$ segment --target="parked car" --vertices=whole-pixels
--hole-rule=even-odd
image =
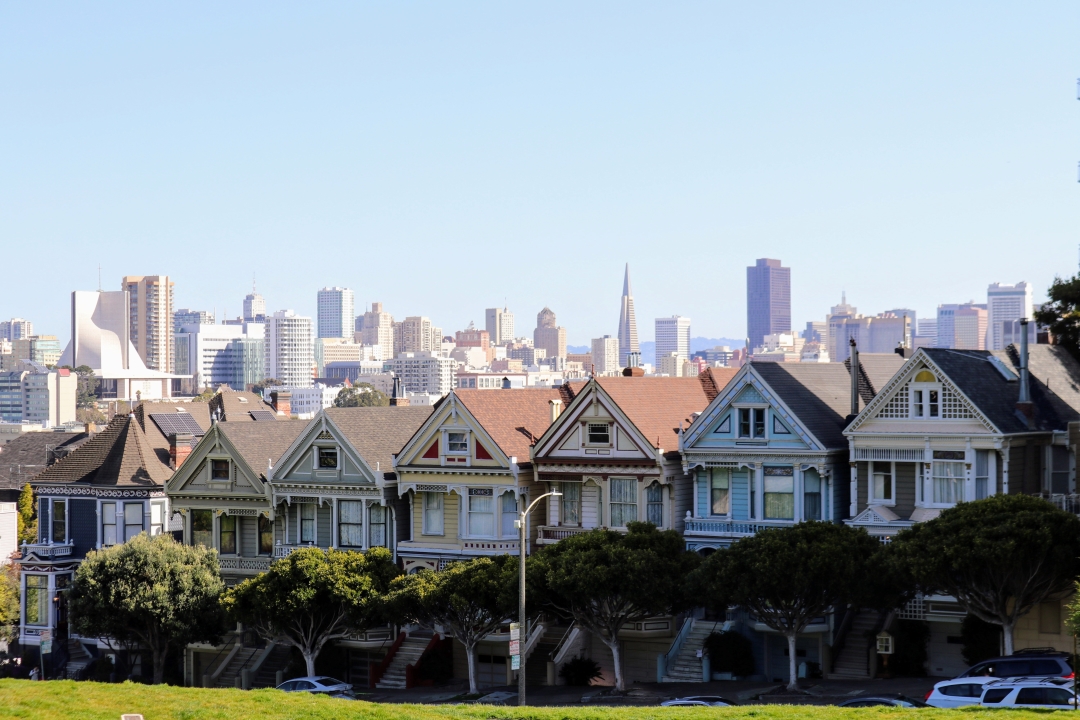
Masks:
[[[1036,708],[1077,710],[1077,700],[1071,688],[1072,681],[1064,678],[1011,678],[993,681],[985,685],[980,701],[980,705],[989,708]]]
[[[324,694],[334,697],[356,699],[351,684],[326,676],[311,676],[292,679],[285,682],[278,686],[277,689],[288,692],[304,692]]]
[[[859,708],[889,706],[895,707],[918,708],[929,707],[926,703],[910,697],[900,694],[884,694],[878,695],[859,697],[848,700],[839,704],[838,707],[855,708]]]
[[[691,706],[712,706],[716,707],[735,706],[736,702],[721,696],[688,696],[686,697],[673,699],[661,703],[661,706],[668,707]]]
[[[1074,672],[1069,654],[1049,649],[1018,650],[1014,655],[990,659],[977,664],[962,674],[957,678],[984,676],[1000,678],[1021,677],[1060,677],[1071,678]]]
[[[979,676],[977,677],[964,677],[938,682],[931,691],[927,693],[924,699],[929,706],[941,708],[953,708],[979,704],[984,686],[988,683],[996,682],[998,679],[988,676]]]

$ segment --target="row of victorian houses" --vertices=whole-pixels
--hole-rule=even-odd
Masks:
[[[1080,432],[1080,365],[1059,347],[1039,345],[997,352],[921,348],[908,356],[854,353],[854,362],[819,364],[751,363],[739,369],[714,368],[694,378],[601,377],[552,389],[456,390],[433,407],[329,408],[310,421],[290,420],[250,393],[220,392],[211,403],[141,403],[130,417],[121,416],[33,478],[39,517],[39,541],[22,548],[23,609],[20,640],[31,656],[45,636],[53,640],[52,668],[71,672],[107,649],[103,641],[67,634],[63,592],[85,552],[124,541],[141,532],[172,532],[180,541],[215,547],[228,585],[253,576],[299,547],[389,548],[405,572],[475,557],[520,552],[515,519],[523,502],[557,489],[528,519],[526,553],[596,527],[622,529],[635,520],[682,532],[688,549],[707,554],[766,528],[817,520],[860,526],[883,541],[957,503],[999,493],[1038,493],[1071,510],[1076,506],[1076,445]],[[963,612],[951,598],[929,596],[887,615],[843,607],[808,628],[796,649],[809,671],[866,678],[877,662],[863,637],[901,618],[930,623],[929,674],[946,676],[964,668],[958,639]],[[355,683],[397,687],[417,681],[425,654],[445,649],[449,641],[421,628],[386,627],[343,640],[328,656],[329,669]],[[698,651],[705,634],[723,626],[700,613],[654,618],[624,630],[625,671],[630,680],[701,679]],[[192,684],[271,684],[290,656],[281,646],[263,644],[239,627],[221,646],[191,646],[185,653],[185,678]],[[612,674],[606,646],[579,629],[540,617],[523,643],[530,681],[554,683],[558,666],[576,655],[590,655]],[[758,674],[769,678],[786,676],[786,643],[754,618],[735,610],[724,622],[753,640]],[[1060,601],[1037,608],[1016,632],[1017,647],[1072,647],[1063,627]],[[481,684],[498,685],[511,681],[507,631],[491,635],[478,651]],[[464,652],[451,653],[457,677],[465,675]]]

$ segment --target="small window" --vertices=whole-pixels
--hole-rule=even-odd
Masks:
[[[754,422],[754,438],[765,438],[765,409],[761,408],[756,408],[753,410]]]
[[[124,503],[124,510],[125,532],[125,541],[130,540],[141,533],[144,528],[143,524],[144,520],[144,509],[142,503]]]
[[[892,463],[888,462],[872,462],[872,500],[891,502],[893,499],[893,476]]]
[[[730,470],[726,469],[712,469],[710,472],[711,477],[710,498],[710,511],[712,515],[727,516],[730,512]]]
[[[610,445],[610,426],[606,423],[587,423],[587,442],[591,445]]]
[[[273,551],[274,539],[273,526],[269,518],[263,515],[258,515],[258,522],[259,546],[259,555],[271,555]]]
[[[226,481],[230,479],[230,464],[228,460],[216,459],[211,460],[211,480],[224,480]]]
[[[343,500],[339,502],[338,512],[339,534],[339,545],[343,547],[361,547],[363,543],[363,501],[351,501]]]
[[[318,466],[322,469],[336,469],[338,466],[338,454],[336,448],[330,448],[320,447],[318,450]]]
[[[988,498],[989,474],[989,451],[985,450],[977,450],[975,453],[975,500]]]
[[[315,537],[315,505],[312,503],[304,503],[299,505],[300,529],[300,543],[314,543]]]
[[[646,520],[658,528],[663,528],[663,491],[662,487],[659,483],[655,482],[646,487],[646,498],[647,508]]]
[[[221,554],[236,554],[237,548],[236,517],[222,514],[219,519],[219,528],[220,550]]]
[[[563,525],[572,526],[576,526],[580,525],[581,519],[581,491],[582,487],[581,483],[561,483],[561,488],[562,496],[560,499],[561,521]]]
[[[447,453],[465,454],[469,453],[468,436],[466,432],[447,432]]]
[[[804,520],[822,520],[822,484],[820,476],[816,469],[809,469],[803,473],[804,497]]]
[[[193,510],[191,513],[192,535],[192,544],[207,547],[212,547],[212,512],[209,510]]]
[[[443,535],[443,494],[438,492],[422,492],[423,512],[423,533],[431,535]]]
[[[165,507],[163,503],[151,503],[151,524],[150,533],[152,537],[164,533],[164,525]]]
[[[102,546],[111,546],[117,543],[116,503],[102,503]]]
[[[765,439],[765,408],[739,408],[739,437],[743,438],[760,439]]]
[[[369,544],[370,547],[383,547],[387,546],[387,508],[383,506],[373,505],[369,509],[369,527],[370,531]]]
[[[52,532],[51,537],[53,543],[66,543],[66,501],[62,499],[54,499],[52,503]]]

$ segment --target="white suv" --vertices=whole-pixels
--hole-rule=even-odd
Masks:
[[[938,682],[925,698],[925,702],[932,707],[945,708],[954,708],[972,705],[978,705],[985,685],[1000,682],[998,678],[988,677],[962,677]]]
[[[989,708],[1002,708],[1015,707],[1077,710],[1077,701],[1072,688],[1072,680],[1060,678],[1035,678],[1019,677],[999,680],[985,684],[980,700],[980,705]]]

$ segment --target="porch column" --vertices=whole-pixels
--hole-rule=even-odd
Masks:
[[[1010,486],[1009,482],[1010,458],[1010,445],[1006,444],[1003,451],[1002,483],[1001,494],[1009,494]]]
[[[695,468],[692,475],[692,500],[691,505],[692,517],[696,518],[700,517],[699,508],[699,469]]]
[[[857,462],[849,461],[850,473],[850,492],[849,515],[852,519],[858,515],[858,471]]]
[[[988,475],[987,484],[987,496],[999,493],[1000,489],[997,485],[998,450],[994,449],[988,452],[988,464],[987,471]]]
[[[337,499],[331,499],[331,538],[330,547],[336,549],[338,545],[339,534],[337,529],[338,525],[338,503]],[[366,551],[366,541],[367,533],[364,532],[365,543],[362,549]],[[367,528],[365,524],[364,528],[365,532]]]
[[[755,499],[754,518],[759,521],[764,520],[763,479],[763,463],[757,463],[754,465],[755,477],[754,475]]]
[[[797,523],[805,519],[804,514],[804,472],[799,464],[793,464],[793,490],[794,496],[793,521]]]
[[[976,499],[975,486],[975,475],[976,469],[975,452],[971,446],[971,437],[966,438],[965,453],[965,473],[964,496],[965,501],[972,501]]]

